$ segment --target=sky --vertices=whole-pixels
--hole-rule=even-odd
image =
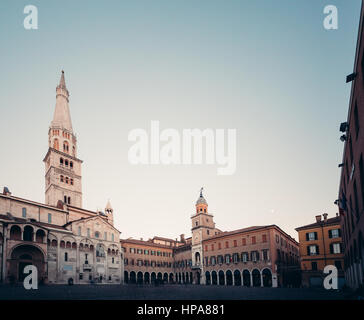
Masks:
[[[350,89],[344,78],[353,71],[361,0],[249,0],[205,1],[200,0],[66,1],[0,1],[0,38],[1,48],[0,71],[0,187],[7,186],[15,196],[44,202],[44,159],[48,146],[48,130],[55,108],[55,90],[63,69],[70,94],[70,107],[73,127],[78,139],[78,156],[82,159],[83,207],[92,210],[103,209],[109,198],[114,209],[115,226],[121,231],[121,238],[147,239],[156,236],[176,238],[181,234],[191,235],[191,219],[201,186],[217,227],[225,232],[251,226],[275,224],[297,239],[295,228],[315,221],[315,215],[327,212],[331,217],[338,211],[334,203],[337,197],[343,145],[340,139],[339,124],[346,121]],[[181,131],[185,129],[237,129],[237,167],[234,175],[217,175],[217,165],[132,165],[128,160],[128,150],[134,144],[127,139],[131,130],[141,128],[149,132],[152,119],[159,121],[161,130],[171,128]],[[23,25],[24,7],[30,3],[38,8],[38,30],[26,30]],[[338,10],[338,30],[326,30],[323,26],[325,5],[335,5]]]

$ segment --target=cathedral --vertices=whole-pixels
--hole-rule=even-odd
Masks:
[[[182,233],[179,239],[172,239],[156,236],[147,240],[139,240],[132,238],[120,239],[121,232],[114,227],[113,208],[108,201],[104,211],[92,211],[82,208],[82,160],[77,157],[77,139],[72,126],[69,105],[69,93],[66,86],[64,71],[56,88],[56,102],[53,119],[48,130],[48,150],[44,158],[45,170],[45,204],[14,196],[6,186],[0,196],[0,283],[19,283],[25,278],[24,269],[27,265],[35,265],[38,271],[38,282],[46,284],[87,284],[91,283],[114,284],[154,284],[159,283],[245,286],[264,287],[293,286],[298,283],[297,274],[299,270],[299,256],[298,243],[276,225],[255,226],[224,232],[215,227],[214,218],[208,211],[208,204],[201,189],[191,216],[191,237],[186,238]]]

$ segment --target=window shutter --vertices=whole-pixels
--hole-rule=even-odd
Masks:
[[[309,233],[306,233],[306,241],[310,240],[309,239]]]
[[[329,237],[330,238],[332,238],[332,230],[330,230],[328,231]]]
[[[341,236],[341,229],[338,229],[338,234],[340,238]]]
[[[319,247],[320,246],[316,245],[316,253],[319,254]]]
[[[310,248],[311,247],[307,246],[307,255],[310,255]]]
[[[317,240],[318,239],[317,234],[317,232],[314,232],[315,236],[315,240]]]
[[[332,255],[334,251],[333,250],[333,244],[330,244],[330,252]],[[330,229],[330,231],[331,231],[331,230]]]

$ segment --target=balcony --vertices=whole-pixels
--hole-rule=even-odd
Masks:
[[[197,269],[201,269],[202,265],[201,263],[196,263],[192,265],[191,266],[192,271],[193,270]]]
[[[92,270],[92,266],[89,264],[83,264],[83,268],[85,272],[87,270]]]

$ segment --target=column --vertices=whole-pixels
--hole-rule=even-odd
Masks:
[[[261,283],[261,287],[265,286],[263,284],[263,275],[261,270],[260,275]]]
[[[250,287],[253,287],[253,279],[252,272],[250,272]]]
[[[6,275],[6,270],[7,252],[7,227],[4,226],[3,229],[3,249],[2,266],[2,282],[5,283]]]
[[[60,253],[60,241],[57,237],[57,252],[56,269],[56,280],[58,284],[60,280],[60,278],[59,280],[60,268],[60,258],[61,260]]]
[[[75,283],[79,283],[80,282],[79,277],[79,273],[81,273],[80,263],[80,259],[79,244],[80,243],[76,242],[77,247],[76,250],[76,279]],[[77,271],[78,269],[78,273],[77,275]]]

